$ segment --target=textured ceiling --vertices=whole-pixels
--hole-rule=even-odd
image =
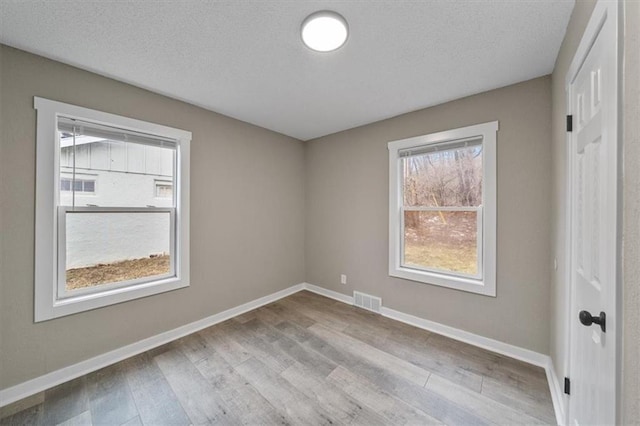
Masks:
[[[321,136],[465,96],[548,74],[552,71],[573,5],[573,0],[548,0],[332,1],[177,1],[0,0],[0,42],[198,105],[211,110],[304,140]],[[326,9],[338,11],[348,21],[350,32],[348,42],[338,52],[315,53],[302,45],[299,32],[301,23],[311,12]]]

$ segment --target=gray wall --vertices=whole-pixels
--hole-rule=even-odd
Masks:
[[[622,378],[623,403],[622,418],[624,424],[640,423],[640,261],[640,221],[637,216],[640,211],[640,169],[638,162],[640,155],[640,2],[628,0],[625,4],[624,73],[624,90],[623,94],[624,116],[624,140],[623,144],[624,158],[623,165],[624,169],[623,254],[623,295],[622,299],[623,321],[623,355]]]
[[[14,49],[2,45],[0,49],[1,89],[0,199],[1,205],[0,282],[0,388],[5,388],[60,368],[194,321],[304,281],[304,145],[300,141],[125,84]],[[35,161],[35,124],[34,95],[188,130],[193,133],[191,150],[191,287],[37,324],[33,323],[34,217]]]
[[[379,296],[387,307],[546,354],[549,350],[549,284],[551,133],[550,123],[551,107],[550,77],[543,77],[317,139],[306,143],[306,264],[307,282],[350,295],[354,289]],[[388,141],[485,122],[499,119],[498,146],[498,225],[497,294],[495,298],[394,278],[388,277]],[[348,274],[348,285],[340,285],[340,274]]]

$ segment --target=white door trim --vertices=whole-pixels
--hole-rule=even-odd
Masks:
[[[571,93],[571,86],[578,74],[607,17],[613,18],[616,43],[615,56],[615,73],[616,87],[612,94],[614,98],[614,112],[617,124],[616,133],[616,138],[618,154],[617,175],[621,176],[621,133],[620,119],[621,63],[622,57],[621,50],[620,24],[622,20],[622,2],[607,0],[598,0],[566,75],[565,80],[566,114],[576,116],[572,108]],[[574,284],[572,280],[572,250],[572,191],[573,187],[572,142],[575,133],[566,132],[566,153],[565,164],[566,170],[565,183],[566,187],[565,200],[565,270],[564,279],[568,284],[566,289],[568,306],[565,306],[565,318],[567,330],[565,342],[565,351],[564,370],[566,374],[570,375],[571,354],[572,323],[577,319],[573,317],[574,307]],[[621,247],[621,208],[622,204],[621,185],[618,185],[616,201],[617,217],[617,229],[616,236],[617,244],[615,292],[616,296],[615,323],[621,326],[621,263],[620,259]],[[622,340],[621,327],[617,325],[615,329],[616,375],[615,379],[616,423],[620,420],[621,348]],[[563,423],[569,425],[570,407],[571,399],[565,394],[561,403],[564,416]]]

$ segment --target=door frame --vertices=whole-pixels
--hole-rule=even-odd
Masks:
[[[565,83],[566,115],[574,115],[571,98],[571,86],[587,56],[602,26],[604,19],[609,16],[613,19],[616,44],[615,75],[616,87],[613,94],[616,120],[615,135],[617,156],[616,173],[617,177],[616,200],[616,248],[615,313],[607,314],[609,318],[613,317],[616,325],[614,337],[615,341],[615,397],[616,425],[621,420],[621,400],[622,312],[621,296],[622,290],[622,188],[622,99],[623,43],[624,1],[598,0],[595,6],[566,74]],[[565,165],[566,169],[565,182],[565,244],[564,248],[566,293],[565,318],[566,330],[564,370],[568,377],[571,371],[571,350],[572,328],[576,319],[572,313],[577,312],[575,304],[575,284],[572,280],[572,210],[574,206],[572,201],[573,179],[572,148],[576,133],[567,131],[565,139]],[[571,398],[563,393],[564,404],[563,423],[568,425],[569,421]]]

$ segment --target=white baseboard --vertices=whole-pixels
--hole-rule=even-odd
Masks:
[[[547,367],[545,369],[548,382],[553,403],[557,425],[562,426],[565,424],[566,415],[565,398],[562,386],[560,381],[556,374],[552,360],[549,356]]]
[[[0,390],[0,407],[2,407],[58,385],[65,382],[100,369],[133,356],[193,333],[290,295],[304,289],[306,285],[302,283],[216,314],[177,328],[151,337],[69,366],[60,369],[8,388]]]
[[[466,343],[531,364],[544,368],[546,367],[548,360],[548,356],[543,354],[476,334],[459,329],[436,322],[428,320],[394,310],[383,306],[381,312],[383,316],[454,339]]]
[[[425,319],[398,311],[383,306],[381,309],[381,315],[398,321],[460,341],[497,353],[511,357],[543,368],[547,368],[549,357],[540,353],[502,342],[449,326],[433,321]],[[331,290],[326,289],[309,283],[305,283],[305,289],[324,296],[349,304],[353,304],[353,297]]]
[[[352,296],[350,296],[331,290],[308,283],[304,283],[305,289],[312,292],[347,304],[353,304],[354,300]]]
[[[120,361],[203,329],[303,290],[307,290],[347,304],[353,304],[353,297],[308,283],[302,283],[208,317],[120,348],[5,389],[0,390],[0,408],[7,405],[73,379],[100,369]],[[508,356],[544,368],[546,372],[558,425],[564,424],[564,402],[563,395],[549,356],[452,327],[391,309],[383,306],[380,314],[384,316],[494,352]]]
[[[564,399],[550,356],[489,338],[439,323],[394,310],[383,306],[380,315],[463,342],[537,366],[544,368],[548,381],[556,418],[558,425],[563,425],[565,416]],[[324,296],[349,304],[353,304],[353,297],[307,283],[305,283],[305,289]]]

